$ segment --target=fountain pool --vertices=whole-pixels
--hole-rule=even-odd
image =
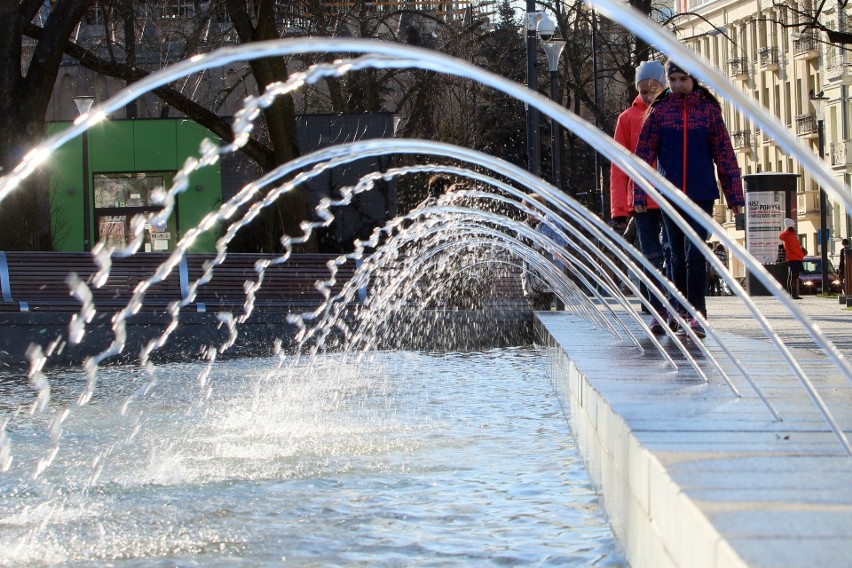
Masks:
[[[142,565],[421,565],[543,565],[622,566],[624,561],[573,442],[560,405],[547,378],[545,352],[532,346],[473,353],[374,353],[357,362],[340,354],[270,372],[275,362],[261,359],[222,360],[212,367],[205,388],[199,385],[200,364],[168,364],[157,367],[155,382],[145,371],[124,367],[102,368],[97,393],[90,403],[74,410],[63,425],[61,448],[50,467],[33,477],[54,443],[49,434],[53,412],[28,414],[31,391],[26,382],[2,382],[5,418],[17,414],[7,427],[15,458],[0,487],[0,565],[79,564]],[[66,372],[62,380],[53,380],[52,407],[74,402],[86,379]]]

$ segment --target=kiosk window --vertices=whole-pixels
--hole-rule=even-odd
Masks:
[[[133,236],[131,224],[135,216],[141,215],[149,220],[162,209],[162,205],[153,203],[152,194],[169,183],[173,174],[165,172],[157,173],[114,173],[94,175],[94,205],[95,221],[98,239],[108,247],[123,248],[129,243]],[[144,251],[171,251],[176,243],[177,229],[175,222],[176,215],[172,215],[168,222],[162,227],[153,227],[150,222],[145,222],[144,235]]]

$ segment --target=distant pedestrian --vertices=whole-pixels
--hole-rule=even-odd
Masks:
[[[852,243],[848,237],[841,240],[842,247],[840,251],[839,266],[838,268],[839,272],[839,277],[845,294],[846,293],[845,280],[845,276],[847,263],[847,259],[852,255]]]
[[[708,295],[715,296],[722,296],[721,276],[716,269],[711,266],[709,268],[709,286]],[[728,254],[722,243],[717,243],[713,250],[714,254],[727,269],[728,266]]]
[[[796,223],[793,219],[787,218],[784,220],[786,229],[779,234],[779,238],[782,242],[788,268],[787,285],[787,289],[793,299],[801,299],[799,292],[799,276],[803,269],[803,261],[805,254],[804,250],[801,246],[796,229]]]
[[[565,309],[562,302],[543,278],[529,264],[525,263],[521,281],[524,294],[530,301],[534,311],[551,310],[555,299],[557,310]],[[543,223],[539,217],[527,213],[527,224],[543,237],[553,242],[550,246],[555,248],[541,250],[538,245],[533,245],[544,257],[552,263],[559,272],[566,273],[567,268],[563,261],[564,255],[560,255],[558,250],[567,248],[568,243],[562,235],[552,228],[549,224],[559,226],[559,222],[551,217],[546,217],[550,224]],[[547,204],[546,199],[536,193],[531,196],[536,202]]]

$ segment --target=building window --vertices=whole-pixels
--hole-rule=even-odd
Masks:
[[[165,0],[160,5],[160,17],[168,19],[191,18],[195,16],[195,1],[175,0]]]
[[[153,194],[169,183],[174,174],[170,172],[157,172],[155,173],[111,173],[94,175],[94,219],[98,241],[102,241],[109,248],[124,248],[129,244],[134,236],[132,226],[133,220],[140,214],[147,220],[144,227],[144,252],[173,250],[177,239],[176,214],[160,227],[152,225],[151,218],[162,210],[163,206],[154,201]]]
[[[101,2],[94,2],[87,10],[83,18],[83,24],[90,26],[104,26],[106,23],[106,13],[107,7],[103,6]]]

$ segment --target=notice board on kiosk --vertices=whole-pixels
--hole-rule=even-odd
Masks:
[[[768,172],[742,176],[746,202],[745,213],[745,222],[746,248],[751,255],[777,277],[781,276],[782,270],[775,265],[778,256],[779,234],[785,227],[784,218],[796,218],[796,197],[799,174]],[[746,286],[750,295],[765,295],[769,293],[749,271],[747,275]]]

